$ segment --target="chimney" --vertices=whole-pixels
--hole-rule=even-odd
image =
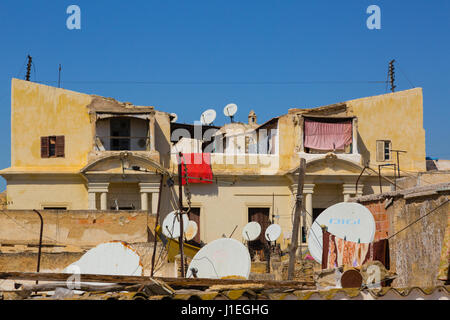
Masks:
[[[257,122],[257,117],[254,111],[252,110],[251,110],[248,116],[248,124],[251,125],[255,124],[256,126]]]

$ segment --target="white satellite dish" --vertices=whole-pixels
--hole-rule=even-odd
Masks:
[[[163,230],[162,231],[165,236],[169,238],[178,238],[180,235],[180,222],[179,213],[177,216],[176,211],[171,211],[165,218],[162,225]],[[189,220],[186,214],[182,214],[183,220],[183,232],[186,233],[188,227],[189,221]]]
[[[204,111],[201,116],[200,120],[203,126],[204,125],[208,125],[212,123],[215,120],[216,116],[216,111],[213,109],[209,109],[205,111]]]
[[[320,214],[313,223],[308,233],[308,248],[312,256],[317,262],[321,263],[322,259],[322,252],[323,242],[321,225],[327,226],[328,232],[338,237],[348,241],[364,243],[371,243],[374,238],[376,228],[375,221],[371,212],[364,206],[358,203],[342,202],[329,207]]]
[[[171,121],[173,123],[177,121],[178,117],[176,113],[171,113],[170,115],[173,117]]]
[[[265,233],[265,237],[267,241],[272,242],[270,241],[275,241],[280,237],[281,233],[281,229],[280,225],[276,224],[272,224],[266,229]]]
[[[249,222],[246,226],[245,225],[242,232],[243,238],[247,241],[252,241],[256,239],[257,239],[261,232],[261,227],[259,223],[254,221],[253,222]]]
[[[229,277],[239,277],[248,279],[250,273],[251,261],[250,255],[247,248],[240,242],[231,238],[221,238],[211,242],[199,250],[192,260],[188,268],[187,274],[187,278],[193,277],[193,272],[195,272],[198,278],[206,278],[221,279]]]
[[[236,113],[238,108],[236,104],[232,103],[230,103],[225,106],[223,111],[225,116],[226,116],[230,117],[231,121],[232,123],[233,121],[233,117]]]
[[[192,240],[196,235],[198,231],[198,226],[196,222],[192,220],[189,220],[186,232],[185,231],[185,236],[187,241]]]
[[[86,252],[81,258],[64,269],[63,273],[73,273],[76,269],[78,273],[85,274],[123,275],[132,276],[143,276],[143,268],[140,256],[127,243],[120,241],[114,241],[100,244]]]

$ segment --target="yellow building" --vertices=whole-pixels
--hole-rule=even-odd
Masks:
[[[394,165],[398,154],[401,174],[425,171],[425,133],[423,127],[422,92],[420,88],[353,100],[322,107],[303,109],[295,108],[258,126],[254,112],[249,114],[249,124],[233,123],[220,127],[207,126],[200,130],[200,137],[191,137],[196,144],[181,142],[179,132],[192,134],[196,126],[173,123],[171,115],[148,106],[136,106],[110,99],[13,79],[11,94],[11,167],[1,170],[0,174],[7,180],[7,209],[130,210],[143,210],[156,214],[160,189],[161,173],[166,173],[162,186],[160,211],[162,218],[177,207],[177,189],[167,183],[168,174],[173,174],[176,183],[177,163],[176,152],[207,151],[211,153],[211,165],[214,176],[212,184],[190,184],[185,188],[184,205],[188,206],[188,195],[193,209],[191,217],[199,223],[199,240],[209,242],[225,235],[242,240],[242,228],[250,220],[258,220],[264,225],[274,221],[282,226],[283,236],[278,241],[282,246],[289,241],[300,158],[305,158],[307,163],[305,182],[303,189],[306,213],[302,222],[305,233],[315,217],[325,208],[356,195],[376,193],[394,188],[395,176]],[[327,130],[333,130],[325,137],[321,134]],[[379,180],[378,169],[384,178]]]

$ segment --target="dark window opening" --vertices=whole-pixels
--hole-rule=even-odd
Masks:
[[[47,207],[43,207],[43,210],[67,210],[67,207],[61,207],[53,206],[49,206]]]
[[[270,208],[248,208],[248,221],[250,222],[255,221],[259,223],[261,227],[261,233],[259,237],[255,240],[248,242],[249,252],[252,259],[257,255],[258,255],[261,261],[266,260],[267,249],[269,244],[265,238],[265,232],[268,226],[271,224],[269,216],[270,212]]]
[[[131,130],[130,119],[124,118],[112,118],[110,122],[110,140],[111,150],[130,150],[130,140]]]

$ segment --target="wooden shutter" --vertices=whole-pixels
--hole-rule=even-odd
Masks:
[[[55,153],[56,157],[64,157],[65,155],[65,137],[63,136],[56,136],[56,151]]]
[[[385,161],[384,152],[384,141],[382,140],[377,140],[376,143],[376,161],[379,162]]]
[[[41,137],[41,158],[48,158],[49,156],[49,137]]]

